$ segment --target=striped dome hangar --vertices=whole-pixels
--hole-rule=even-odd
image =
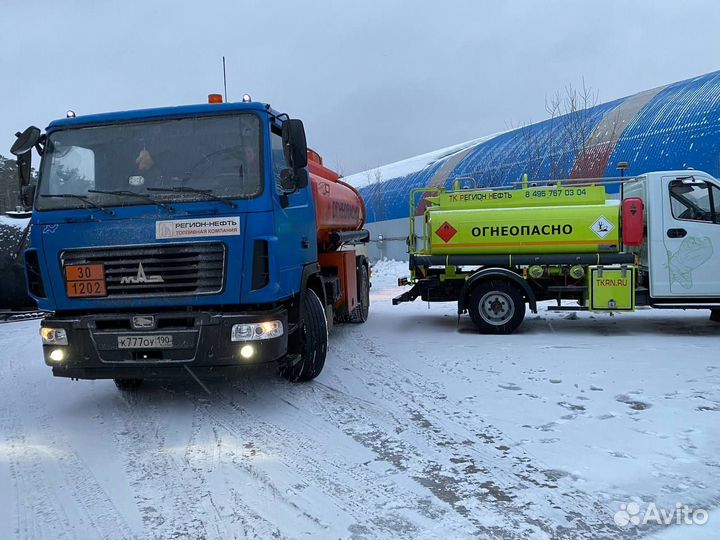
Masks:
[[[625,161],[630,165],[625,175],[635,175],[656,170],[695,168],[720,178],[720,70],[691,79],[671,84],[593,107],[578,113],[561,116],[521,128],[486,137],[352,176],[345,179],[360,189],[368,209],[368,223],[380,222],[407,217],[410,190],[419,187],[448,185],[455,178],[472,178],[478,186],[489,187],[512,184],[527,173],[532,181],[565,178],[594,178],[618,176],[617,163]]]

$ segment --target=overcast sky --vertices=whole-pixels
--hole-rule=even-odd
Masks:
[[[1,0],[0,65],[0,154],[8,155],[14,133],[32,123],[41,127],[73,108],[78,114],[204,102],[208,93],[222,91],[221,56],[227,57],[229,98],[239,100],[244,92],[305,121],[309,144],[324,156],[328,165],[349,174],[545,117],[545,97],[569,84],[578,85],[583,77],[604,102],[656,86],[720,69],[720,3],[716,0],[648,1],[555,1],[465,0],[461,1],[383,0],[371,1],[309,0],[305,1],[189,0]]]

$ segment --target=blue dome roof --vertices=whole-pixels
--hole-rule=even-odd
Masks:
[[[720,71],[637,94],[573,113],[557,117],[427,155],[426,159],[414,160],[414,166],[380,168],[377,182],[364,181],[365,175],[369,179],[373,173],[361,173],[348,178],[349,182],[359,186],[367,204],[369,222],[407,217],[409,194],[413,188],[446,185],[455,178],[471,178],[476,185],[490,187],[506,185],[516,182],[525,174],[537,181],[571,178],[605,178],[618,176],[617,163],[628,162],[627,175],[636,175],[655,170],[700,169],[720,178]],[[403,174],[391,176],[382,173],[399,171]]]

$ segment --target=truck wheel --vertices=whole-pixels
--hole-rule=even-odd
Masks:
[[[295,332],[293,338],[296,342],[292,352],[299,352],[299,357],[292,363],[281,366],[281,373],[283,377],[292,382],[310,381],[319,375],[323,368],[327,352],[328,330],[325,312],[322,303],[316,293],[311,289],[307,289],[303,301],[303,309],[304,315],[302,324]]]
[[[370,287],[368,269],[366,265],[361,263],[358,269],[357,274],[358,304],[350,315],[350,322],[357,323],[363,323],[367,320],[369,313],[369,305],[370,301],[369,296],[369,291]]]
[[[510,334],[522,323],[525,313],[525,301],[520,291],[505,280],[491,280],[479,284],[471,293],[468,308],[471,319],[481,333],[492,334]]]
[[[143,383],[143,379],[138,378],[124,379],[119,379],[115,378],[114,382],[117,388],[122,391],[131,391],[139,389]]]
[[[720,323],[720,309],[712,309],[711,312],[710,317],[710,321],[716,322]]]

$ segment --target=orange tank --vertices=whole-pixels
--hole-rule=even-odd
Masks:
[[[315,151],[308,149],[308,168],[314,203],[318,233],[318,244],[321,250],[333,249],[339,247],[331,241],[330,235],[334,232],[359,231],[364,226],[366,215],[366,209],[361,196],[355,188],[341,181],[338,174],[323,166],[321,157]]]

